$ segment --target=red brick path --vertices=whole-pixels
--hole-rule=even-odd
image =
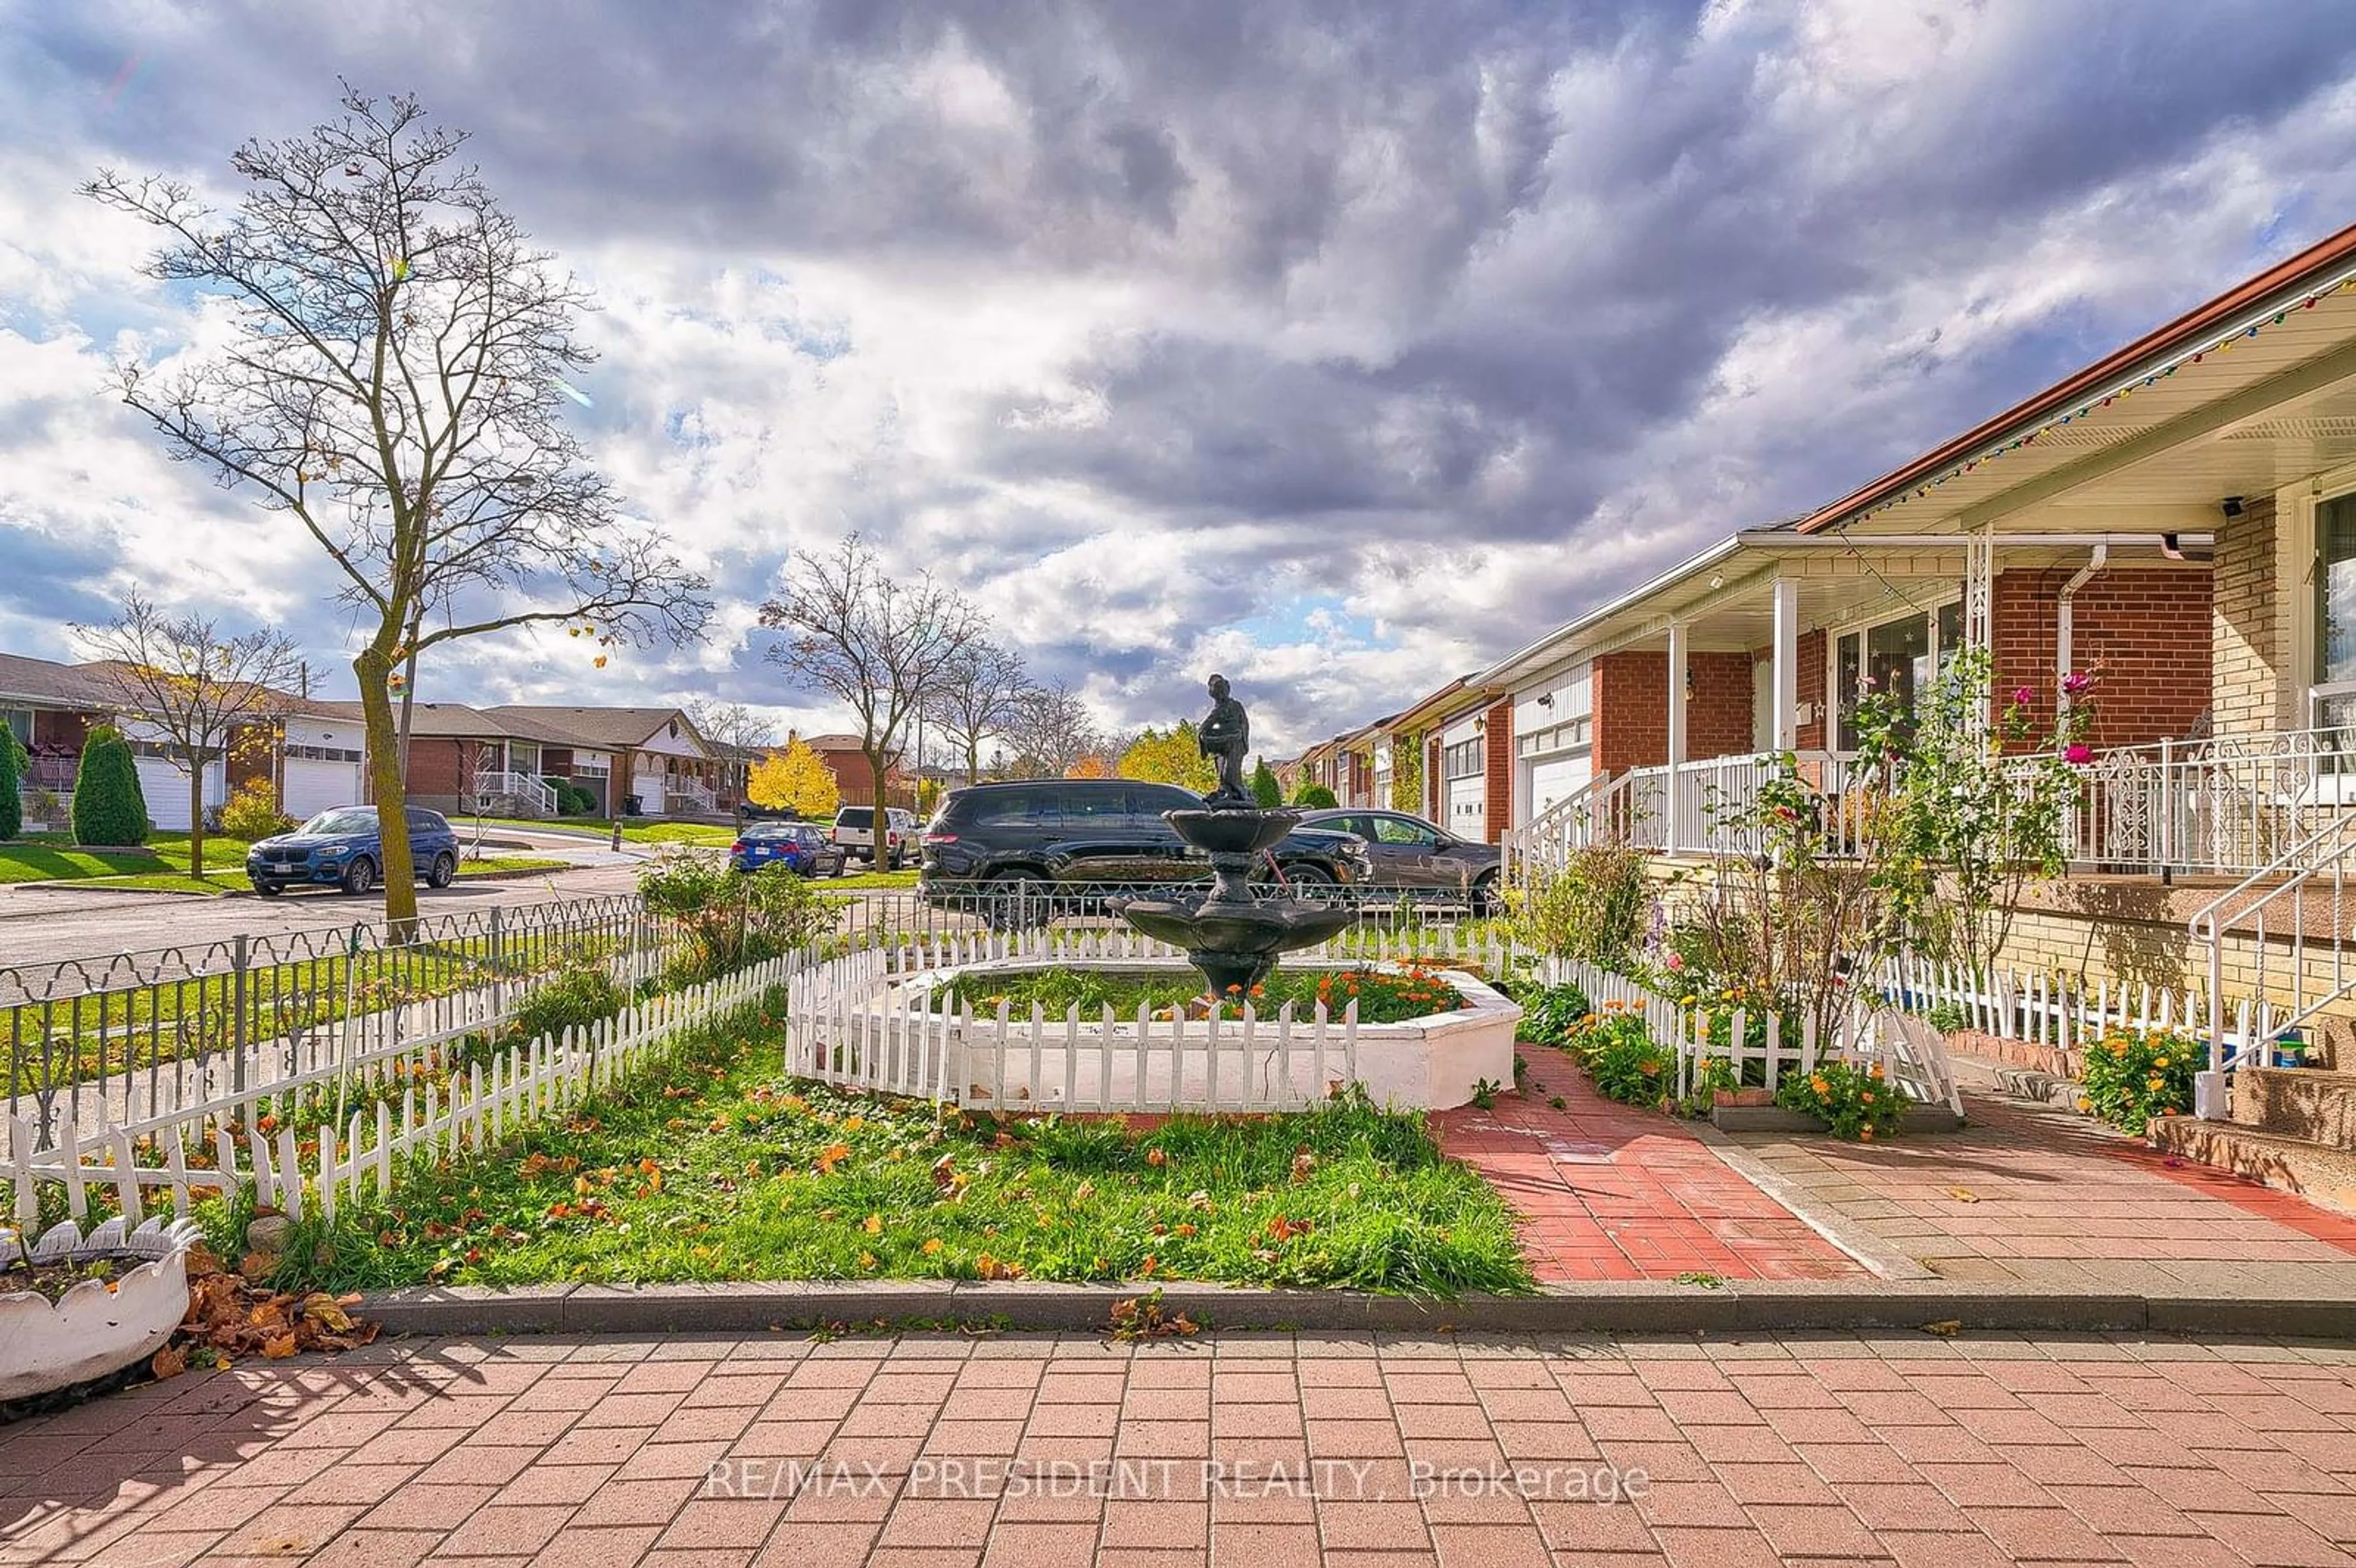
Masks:
[[[1680,1122],[1603,1099],[1571,1064],[1549,1054],[1537,1072],[1544,1087],[1502,1100],[1493,1112],[1464,1108],[1434,1115],[1444,1151],[1470,1164],[1523,1214],[1523,1249],[1540,1282],[1661,1279],[1698,1272],[1730,1279],[1842,1278],[1869,1272],[1720,1160]],[[1568,1103],[1560,1112],[1547,1104],[1557,1093]]]

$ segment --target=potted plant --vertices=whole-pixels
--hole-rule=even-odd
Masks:
[[[193,1221],[150,1220],[131,1232],[118,1217],[97,1226],[86,1237],[70,1220],[29,1241],[12,1230],[0,1230],[0,1400],[20,1399],[103,1376],[149,1358],[165,1346],[187,1310],[187,1256],[200,1233]]]

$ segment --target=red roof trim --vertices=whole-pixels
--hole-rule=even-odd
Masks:
[[[2356,256],[2356,225],[2352,225],[2156,330],[1903,467],[1815,512],[1796,525],[1799,533],[1818,532],[1847,514],[1869,507],[1995,441],[2006,432],[2059,411],[2147,359],[2176,349],[2273,293],[2292,290],[2309,275]]]

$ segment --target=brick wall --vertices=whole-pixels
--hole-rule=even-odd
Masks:
[[[1514,770],[1513,702],[1509,697],[1494,703],[1487,711],[1484,736],[1485,839],[1492,844],[1500,843],[1504,833],[1513,823]]]
[[[2278,589],[2277,520],[2272,497],[2253,498],[2241,517],[2221,520],[2215,535],[2211,628],[2214,730],[2220,733],[2241,733],[2299,726],[2288,674],[2287,604]]]
[[[2211,620],[2211,575],[2197,569],[2109,568],[2089,579],[2073,600],[2072,664],[2077,670],[2099,672],[2091,742],[2101,748],[2189,735],[2210,706],[2212,649],[2196,630]],[[2052,722],[2057,674],[2059,592],[2076,568],[2004,571],[1996,578],[1993,633],[1995,684],[2001,702],[2018,687],[2030,690],[2033,722],[2041,732]]]
[[[1630,651],[1601,656],[1592,663],[1594,764],[1598,773],[1616,773],[1628,768],[1660,764],[1667,762],[1668,727],[1667,657],[1665,652]],[[1748,652],[1697,652],[1687,656],[1691,689],[1687,699],[1687,757],[1690,760],[1751,751],[1752,655]]]

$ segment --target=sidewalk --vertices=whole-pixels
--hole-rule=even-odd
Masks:
[[[1432,1117],[1445,1153],[1467,1161],[1521,1213],[1523,1248],[1540,1284],[1674,1278],[1681,1275],[1708,1275],[1725,1279],[1832,1279],[1864,1276],[1868,1271],[1729,1165],[1684,1122],[1603,1099],[1570,1062],[1550,1054],[1533,1062],[1534,1085],[1526,1096],[1504,1095],[1490,1112],[1464,1106]],[[1564,1111],[1547,1104],[1554,1094],[1565,1099]]]
[[[1910,1335],[1643,1340],[1253,1336],[1130,1347],[1086,1339],[424,1340],[182,1378],[0,1429],[0,1565],[302,1564],[371,1568],[464,1561],[483,1568],[732,1568],[859,1563],[1031,1568],[1569,1563],[1666,1568],[1868,1560],[1910,1568],[1983,1568],[2017,1561],[2111,1561],[2188,1568],[2356,1564],[2356,1349],[1993,1336],[1943,1339]]]
[[[1837,1230],[1862,1233],[1879,1249],[1940,1277],[1962,1281],[2134,1293],[2356,1297],[2356,1220],[2208,1167],[2171,1158],[2066,1111],[2001,1096],[1966,1093],[1967,1125],[1958,1133],[1911,1136],[1868,1147],[1821,1136],[1737,1135],[1729,1140],[1775,1178],[1783,1196]]]

